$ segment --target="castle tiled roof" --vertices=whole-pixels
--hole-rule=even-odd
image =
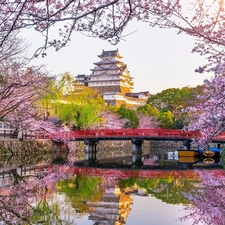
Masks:
[[[98,66],[102,65],[113,64],[115,65],[118,64],[118,63],[123,65],[124,63],[121,61],[115,60],[111,61],[113,60],[108,60],[104,61],[101,61],[93,63],[93,64]]]
[[[104,48],[101,54],[102,55],[99,55],[97,56],[101,58],[106,56],[113,57],[117,56],[118,58],[122,58],[122,55],[121,57],[118,51],[118,49],[116,50],[105,51]]]
[[[137,98],[138,98],[140,94],[142,94],[148,97],[149,95],[150,97],[150,95],[149,91],[145,91],[141,92],[136,92],[130,93],[126,93],[126,96]]]

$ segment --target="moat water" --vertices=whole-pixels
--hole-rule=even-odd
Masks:
[[[189,225],[196,224],[225,225],[225,172],[221,158],[213,161],[193,160],[182,162],[167,150],[163,151],[152,150],[147,154],[143,155],[143,166],[134,168],[131,164],[132,156],[127,156],[102,159],[95,165],[86,166],[82,164],[82,159],[76,160],[76,154],[62,157],[53,158],[40,155],[36,163],[25,163],[16,167],[9,166],[11,160],[15,163],[16,159],[1,157],[2,166],[0,170],[0,224],[21,224],[90,225],[120,225],[124,224],[131,225],[175,225]]]

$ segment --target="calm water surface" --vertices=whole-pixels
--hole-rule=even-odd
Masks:
[[[116,160],[116,164],[124,168],[112,168],[103,160],[103,168],[98,165],[96,167],[90,166],[79,166],[73,163],[56,164],[40,157],[40,161],[35,164],[26,164],[15,167],[10,167],[5,164],[1,169],[0,198],[0,224],[46,224],[101,225],[120,225],[124,224],[131,225],[160,225],[164,224],[169,225],[179,225],[205,224],[225,225],[225,172],[221,164],[220,160],[214,162],[209,165],[209,162],[178,162],[177,159],[170,159],[164,155],[158,156],[149,154],[143,158],[145,166],[138,168],[129,167],[129,157],[124,157],[120,163]]]

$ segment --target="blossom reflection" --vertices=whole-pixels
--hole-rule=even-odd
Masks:
[[[121,225],[125,223],[129,225],[128,219],[133,209],[134,197],[146,198],[153,197],[167,204],[178,205],[186,205],[186,215],[180,219],[181,223],[190,219],[195,224],[209,224],[222,225],[225,220],[225,200],[225,170],[219,170],[137,170],[127,169],[123,170],[117,169],[83,168],[70,165],[49,165],[41,166],[39,165],[28,172],[28,171],[12,169],[1,174],[0,203],[1,203],[0,214],[0,218],[1,224],[32,224],[37,223],[48,224],[52,223],[57,224],[78,224],[78,219],[86,217],[89,224],[108,224]]]
[[[190,219],[194,220],[194,224],[199,224],[200,222],[205,224],[224,225],[225,217],[225,170],[196,170],[202,180],[200,188],[196,189],[184,195],[193,203],[187,206],[186,209],[187,215],[182,218],[181,217],[181,221]]]

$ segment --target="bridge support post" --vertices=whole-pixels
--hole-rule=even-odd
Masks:
[[[185,150],[190,150],[191,142],[191,140],[186,140],[184,141],[183,142],[183,146]]]
[[[84,164],[87,165],[93,165],[97,163],[97,158],[96,156],[97,150],[96,146],[97,147],[98,140],[84,140],[85,147],[85,151],[86,155],[85,156],[85,160]]]
[[[143,165],[142,158],[142,146],[143,140],[132,139],[132,166],[141,166]]]

